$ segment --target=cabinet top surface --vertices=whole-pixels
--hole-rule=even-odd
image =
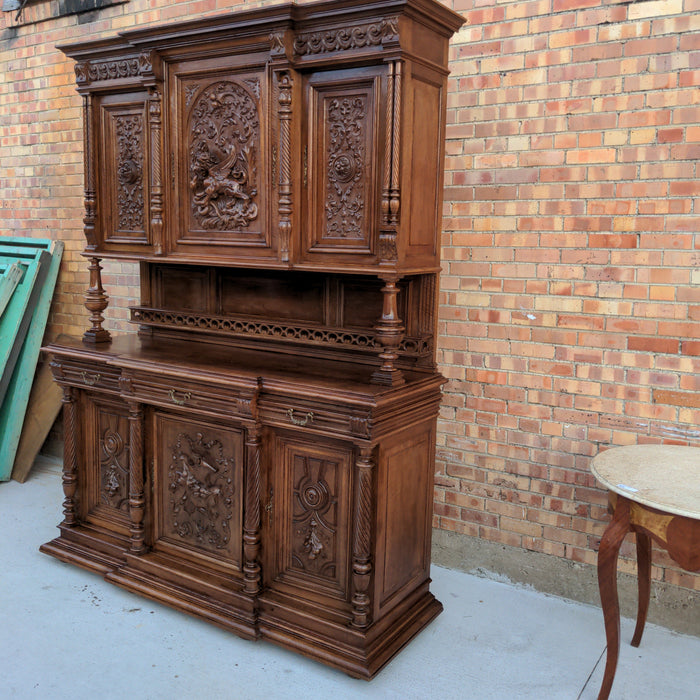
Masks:
[[[369,379],[373,369],[372,365],[305,357],[298,355],[213,345],[181,340],[155,341],[132,334],[114,337],[112,342],[103,346],[87,346],[78,338],[62,336],[59,342],[47,346],[43,350],[57,357],[64,357],[87,362],[102,362],[123,368],[150,372],[156,375],[176,376],[184,379],[204,381],[224,381],[253,389],[261,385],[263,391],[302,395],[348,402],[375,403],[394,400],[415,389],[438,389],[444,380],[437,372],[404,371],[405,384],[394,388],[370,383]]]
[[[671,445],[635,445],[613,448],[601,453],[594,458],[591,464],[592,473],[608,489],[630,500],[671,513],[700,520],[700,448]]]

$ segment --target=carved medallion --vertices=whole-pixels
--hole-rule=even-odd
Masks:
[[[237,231],[249,226],[258,216],[257,164],[260,138],[260,127],[257,103],[253,96],[259,94],[259,81],[253,81],[258,87],[250,86],[251,80],[247,80],[248,88],[230,81],[222,81],[212,84],[201,92],[193,104],[189,118],[189,136],[191,208],[194,225],[203,229],[225,231]]]
[[[144,231],[143,157],[143,118],[139,115],[117,115],[115,119],[115,126],[117,157],[117,203],[118,229],[122,231]]]
[[[326,105],[326,119],[328,135],[327,174],[325,211],[326,215],[326,229],[325,236],[331,238],[341,238],[362,239],[365,213],[363,184],[364,162],[367,155],[365,151],[366,130],[366,99],[363,95],[329,99]]]
[[[102,503],[120,511],[128,512],[129,506],[129,463],[128,446],[122,433],[127,429],[125,417],[100,412],[100,465],[99,469],[100,491],[100,499]]]
[[[234,510],[233,498],[234,494],[233,471],[235,466],[233,457],[225,456],[222,443],[218,440],[206,440],[202,433],[197,433],[194,438],[187,434],[180,433],[172,450],[170,467],[168,472],[169,486],[169,517],[173,531],[182,541],[194,546],[215,552],[226,548],[231,536],[230,523]]]
[[[295,479],[293,495],[294,500],[292,557],[295,568],[329,578],[335,579],[337,565],[335,559],[337,523],[337,500],[325,478],[324,469],[338,466],[297,455],[295,459]]]

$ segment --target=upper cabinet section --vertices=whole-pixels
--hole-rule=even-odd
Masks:
[[[350,3],[344,0],[303,5],[281,5],[182,23],[127,31],[115,38],[62,47],[76,62],[77,87],[84,99],[85,165],[85,231],[88,252],[95,256],[253,267],[399,275],[438,270],[442,187],[448,40],[463,22],[459,16],[433,0],[362,1]]]

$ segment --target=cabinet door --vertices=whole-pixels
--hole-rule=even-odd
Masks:
[[[105,397],[81,393],[82,430],[84,434],[84,478],[80,479],[80,504],[81,520],[119,534],[129,535],[129,432],[128,407],[121,401]]]
[[[106,252],[146,251],[152,245],[148,217],[149,194],[148,123],[146,105],[146,94],[141,92],[101,96],[97,102],[97,132],[100,136],[96,141],[96,166],[98,195],[98,246]]]
[[[262,67],[234,66],[243,58],[234,56],[226,60],[194,60],[173,65],[171,73],[172,152],[170,164],[176,224],[171,232],[171,252],[198,257],[228,256],[232,258],[267,257],[274,253],[267,206],[267,193],[269,182],[266,110],[267,90],[266,75]]]
[[[304,88],[305,142],[303,146],[303,182],[305,193],[303,257],[305,262],[318,262],[350,267],[373,260],[376,256],[381,200],[382,175],[384,171],[386,134],[386,68],[382,66],[340,71],[325,71],[313,73],[307,77]]]
[[[274,544],[268,549],[267,576],[271,587],[305,597],[312,598],[319,594],[345,601],[349,598],[348,579],[350,555],[350,506],[352,474],[352,448],[342,443],[321,442],[316,438],[305,439],[303,435],[276,434],[273,441],[271,461],[271,509],[267,526],[271,527]]]
[[[153,497],[154,501],[154,549],[219,570],[228,571],[241,571],[242,565],[243,431],[162,412],[155,412],[153,417],[154,445]]]

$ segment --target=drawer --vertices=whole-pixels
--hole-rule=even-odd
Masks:
[[[75,386],[81,388],[113,393],[119,393],[120,370],[105,364],[84,362],[77,363],[60,359],[54,359],[51,364],[53,375],[58,382]]]
[[[282,397],[268,397],[261,401],[260,407],[262,419],[264,423],[280,427],[295,427],[325,433],[333,433],[344,436],[369,437],[370,423],[368,413],[340,405]]]
[[[130,400],[134,400],[147,404],[193,411],[211,415],[241,418],[252,418],[256,396],[256,392],[233,386],[222,384],[213,384],[184,380],[176,376],[154,375],[138,372],[124,372],[121,385],[123,398]]]

